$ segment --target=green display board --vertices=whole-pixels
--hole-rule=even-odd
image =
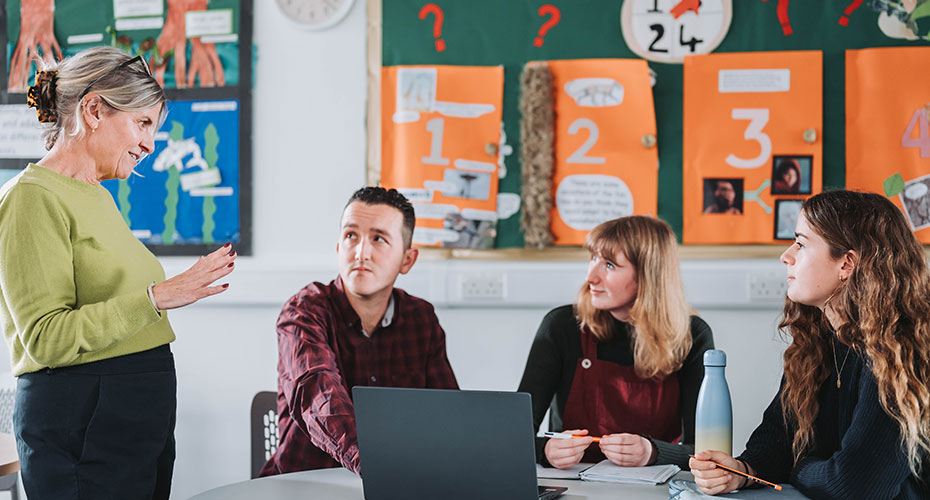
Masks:
[[[435,0],[443,15],[439,33],[446,47],[441,53],[435,49],[437,17],[431,14],[420,20],[419,12],[428,2],[421,0],[382,0],[382,65],[442,64],[447,65],[504,65],[505,73],[503,116],[505,135],[516,153],[506,158],[507,172],[519,172],[519,76],[526,61],[590,58],[638,58],[625,43],[620,28],[621,6],[625,0],[576,0],[556,1],[504,0]],[[930,29],[930,17],[909,16],[906,22],[923,37],[916,40],[895,39],[884,34],[878,25],[879,15],[907,16],[894,1],[866,0],[847,13],[853,1],[847,0],[734,0],[732,22],[727,35],[715,52],[823,50],[824,111],[823,138],[824,189],[844,187],[845,171],[844,50],[872,47],[930,45],[925,37]],[[669,223],[681,239],[682,219],[682,65],[649,62],[656,75],[654,94],[658,132],[659,164],[658,216]],[[524,246],[519,213],[498,222],[497,248]],[[511,174],[500,180],[501,192],[521,193],[520,174]],[[548,4],[560,9],[559,23],[551,26],[550,17],[538,15],[540,7]],[[667,8],[676,2],[655,0],[656,8]],[[546,24],[541,48],[533,44]],[[919,0],[917,10],[930,8],[930,2]],[[783,24],[789,21],[792,33],[785,36]]]

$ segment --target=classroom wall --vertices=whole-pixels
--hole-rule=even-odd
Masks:
[[[294,27],[269,3],[256,4],[254,38],[257,49],[254,96],[254,228],[254,256],[240,258],[227,293],[168,314],[179,339],[173,345],[179,377],[177,438],[178,450],[172,499],[184,499],[202,491],[249,478],[249,410],[252,396],[258,391],[275,389],[277,356],[274,324],[283,302],[310,280],[328,281],[336,276],[335,247],[337,224],[345,198],[364,182],[365,161],[366,41],[364,0],[357,1],[346,21],[325,32],[307,32]],[[421,260],[399,285],[434,302],[447,336],[449,358],[463,389],[515,390],[537,325],[547,309],[570,301],[584,277],[585,262],[532,263]],[[734,400],[734,448],[739,451],[777,387],[783,343],[776,338],[775,327],[781,303],[749,292],[752,280],[767,279],[776,284],[784,275],[775,259],[763,261],[687,261],[682,263],[689,299],[714,330],[717,345],[729,354],[728,376]],[[487,274],[503,277],[506,298],[493,304],[469,302],[460,298],[459,288],[462,277]],[[178,273],[194,262],[193,258],[163,258],[168,276]]]

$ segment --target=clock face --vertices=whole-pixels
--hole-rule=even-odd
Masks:
[[[347,15],[353,4],[354,0],[276,0],[279,8],[288,18],[302,27],[315,30],[328,28],[336,24]]]
[[[719,46],[728,31],[732,16],[732,0],[624,0],[621,12],[621,30],[626,43],[633,52],[647,60],[670,63],[680,63],[686,55],[710,53]]]

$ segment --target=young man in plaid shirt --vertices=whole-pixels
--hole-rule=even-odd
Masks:
[[[339,277],[328,284],[315,282],[302,289],[285,304],[277,323],[279,355],[278,402],[280,442],[276,452],[261,470],[262,476],[298,471],[343,466],[359,474],[359,459],[351,388],[356,385],[398,387],[457,389],[458,385],[446,355],[445,336],[431,304],[393,287],[397,276],[408,272],[416,261],[418,250],[410,247],[415,221],[413,207],[405,197],[393,189],[367,186],[354,193],[344,209],[337,251],[339,263]]]

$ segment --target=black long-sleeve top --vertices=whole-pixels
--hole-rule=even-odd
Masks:
[[[580,325],[576,319],[571,304],[551,310],[542,320],[531,348],[518,391],[531,393],[535,428],[537,432],[548,408],[550,410],[549,431],[563,431],[562,418],[568,399],[578,360],[583,356]],[[657,452],[655,464],[675,464],[683,468],[688,468],[689,453],[693,453],[695,408],[698,394],[703,377],[703,352],[714,348],[713,337],[710,327],[699,317],[691,316],[692,347],[677,374],[680,392],[679,408],[682,419],[682,444],[673,444],[649,437]],[[614,320],[611,341],[597,343],[597,360],[612,362],[624,366],[633,366],[633,346],[629,338],[629,324]],[[536,460],[545,466],[549,466],[544,451],[547,438],[536,437]]]
[[[818,391],[820,409],[814,424],[814,446],[794,467],[792,449],[794,427],[786,425],[780,402],[780,390],[764,413],[762,422],[750,437],[745,451],[740,457],[754,469],[758,476],[769,481],[781,483],[789,482],[811,499],[832,499],[907,500],[930,499],[930,464],[925,465],[921,480],[910,472],[902,445],[898,424],[880,407],[877,382],[866,361],[853,351],[841,343],[835,341],[837,363],[831,365],[831,374],[821,385]],[[841,388],[836,387],[836,364],[842,366],[844,358],[846,363],[841,371]]]

